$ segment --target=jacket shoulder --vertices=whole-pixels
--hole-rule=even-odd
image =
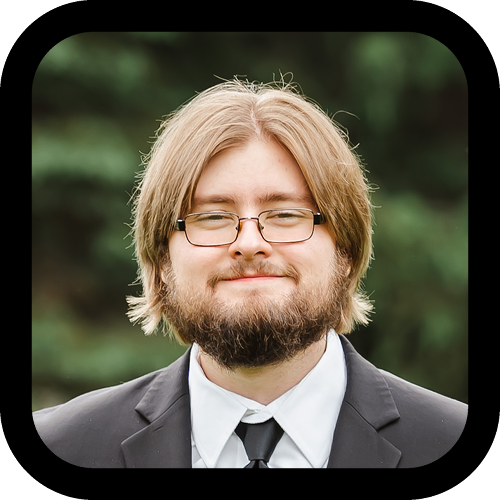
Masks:
[[[119,385],[96,390],[77,397],[61,405],[37,411],[33,413],[35,427],[43,442],[55,455],[72,464],[84,467],[124,467],[123,458],[120,446],[122,441],[145,426],[146,422],[135,409],[155,379],[167,369],[164,368]]]
[[[403,452],[399,467],[415,467],[422,466],[437,460],[446,454],[456,444],[464,429],[467,420],[468,406],[463,403],[414,384],[383,370],[379,370],[386,380],[401,418],[396,422],[380,432]]]

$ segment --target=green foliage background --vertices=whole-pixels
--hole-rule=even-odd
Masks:
[[[379,367],[448,396],[467,402],[467,282],[468,278],[467,213],[467,81],[459,61],[442,43],[419,33],[249,33],[91,32],[74,35],[52,47],[40,64],[33,81],[32,178],[33,409],[59,403],[90,389],[116,384],[169,364],[185,350],[163,336],[145,338],[139,327],[130,325],[126,317],[125,295],[140,293],[139,286],[130,286],[137,274],[127,225],[130,221],[130,197],[143,153],[148,153],[161,118],[204,89],[234,75],[267,82],[290,72],[303,91],[346,128],[377,189],[373,193],[376,223],[374,237],[375,257],[364,286],[375,302],[376,312],[369,327],[356,330],[350,338],[358,350]]]

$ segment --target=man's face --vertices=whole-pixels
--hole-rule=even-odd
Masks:
[[[336,253],[334,242],[325,225],[316,225],[312,237],[306,241],[295,243],[268,243],[262,238],[255,220],[242,221],[238,238],[230,245],[214,247],[197,247],[189,243],[184,232],[175,231],[169,242],[170,262],[164,278],[168,291],[168,300],[167,313],[177,328],[190,323],[190,329],[196,330],[195,322],[211,325],[205,334],[192,333],[188,340],[198,342],[203,350],[204,336],[214,337],[218,335],[215,323],[226,330],[222,335],[231,341],[234,333],[247,319],[245,338],[252,340],[252,332],[267,327],[254,324],[250,321],[262,316],[266,325],[276,320],[281,324],[283,342],[287,342],[286,325],[309,312],[314,316],[315,341],[325,334],[325,325],[318,325],[317,309],[329,309],[328,318],[338,310],[339,297],[333,297],[343,286],[342,277],[346,274]],[[241,217],[256,217],[265,209],[306,208],[318,211],[301,171],[293,157],[276,141],[252,141],[242,146],[225,150],[210,161],[201,175],[194,195],[191,212],[225,211],[237,213]],[[210,309],[210,319],[199,320]],[[214,351],[221,347],[217,339]],[[267,332],[264,336],[268,338],[272,333]],[[240,339],[237,344],[248,342]],[[285,316],[275,319],[283,312]],[[313,342],[312,337],[304,343]],[[280,328],[271,326],[274,331]]]

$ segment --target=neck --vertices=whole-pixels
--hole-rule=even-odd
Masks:
[[[311,371],[321,358],[326,348],[326,336],[319,341],[311,345],[307,349],[290,360],[280,364],[254,368],[240,368],[229,370],[220,366],[209,356],[200,349],[199,354],[199,362],[207,378],[220,387],[266,405],[272,402],[297,384]]]

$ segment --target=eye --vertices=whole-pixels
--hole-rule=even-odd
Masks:
[[[227,213],[218,213],[206,213],[196,214],[191,217],[188,221],[190,225],[198,227],[205,229],[213,229],[224,228],[235,223],[234,215]]]
[[[203,215],[199,216],[199,221],[208,221],[206,222],[213,221],[218,221],[226,219],[228,217],[220,214],[205,214],[207,215]]]
[[[303,214],[299,212],[295,211],[278,211],[274,212],[267,213],[266,221],[272,224],[287,225],[291,225],[297,223],[304,218]]]

